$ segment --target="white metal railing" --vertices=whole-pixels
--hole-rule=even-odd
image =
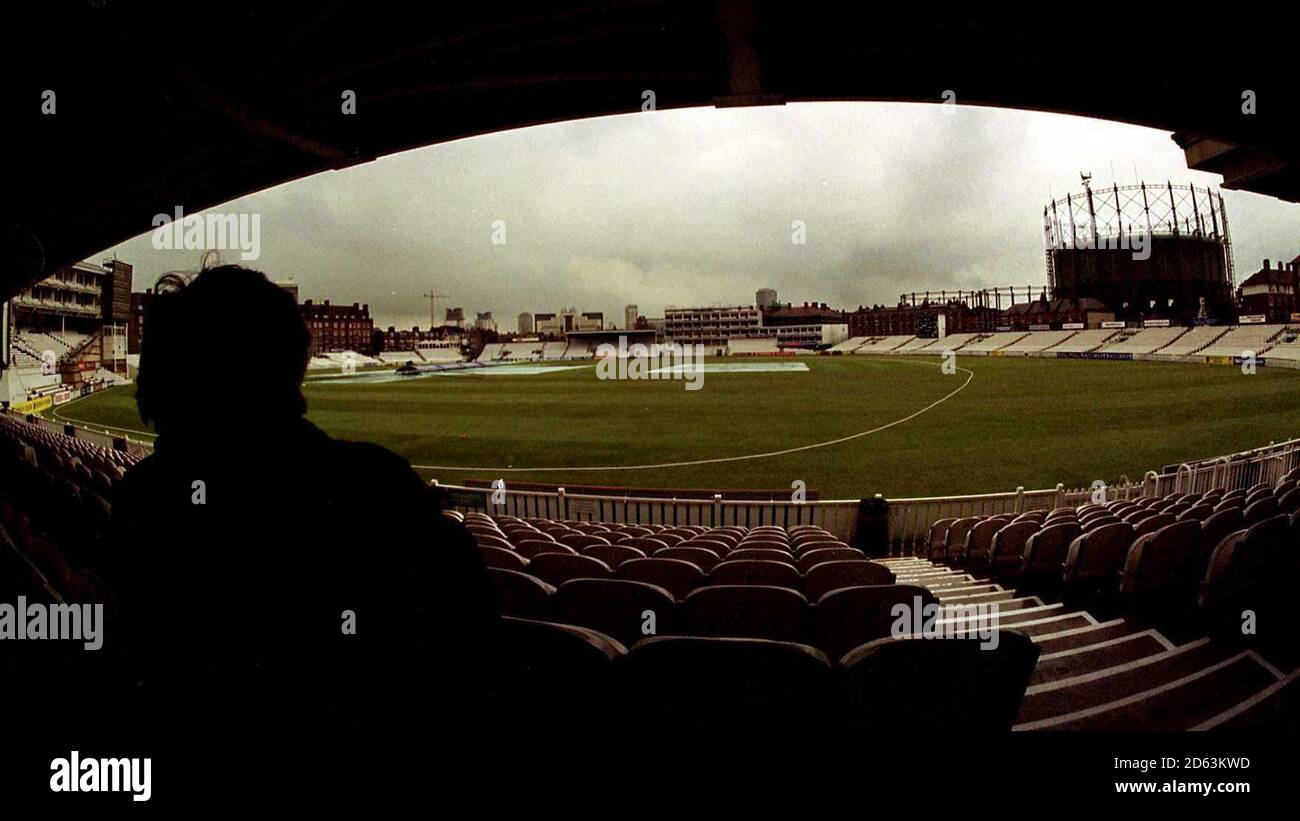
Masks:
[[[860,500],[805,501],[725,500],[719,495],[703,499],[661,498],[568,493],[563,487],[553,491],[532,491],[439,485],[450,494],[451,507],[463,510],[475,509],[498,515],[564,520],[638,524],[697,525],[708,527],[776,525],[787,528],[802,524],[816,525],[847,541],[854,536]]]
[[[1219,458],[1181,465],[1170,473],[1149,472],[1141,482],[1113,486],[1067,490],[1062,484],[1055,488],[960,496],[888,499],[888,537],[890,554],[909,554],[921,551],[933,523],[942,519],[992,515],[1077,506],[1099,498],[1110,501],[1184,493],[1204,492],[1213,488],[1246,489],[1261,484],[1275,484],[1288,473],[1300,467],[1300,438]],[[719,494],[707,499],[691,499],[571,494],[560,488],[552,492],[446,486],[453,508],[529,518],[640,524],[723,526],[777,525],[788,528],[800,524],[814,524],[849,542],[855,535],[860,499],[800,502],[723,500]]]

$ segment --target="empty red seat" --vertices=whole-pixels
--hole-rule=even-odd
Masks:
[[[529,564],[529,560],[512,550],[498,547],[489,546],[479,548],[485,565],[490,568],[502,568],[518,570],[522,570]]]
[[[1070,544],[1083,532],[1078,524],[1066,522],[1057,524],[1049,523],[1041,530],[1031,535],[1026,543],[1022,564],[1020,583],[1025,586],[1051,588],[1057,587],[1061,582]]]
[[[605,563],[589,556],[561,553],[543,553],[534,557],[530,562],[527,569],[529,573],[546,582],[557,587],[567,581],[577,578],[608,578],[612,573],[611,568]]]
[[[859,549],[847,547],[821,547],[817,549],[808,551],[800,554],[795,564],[802,572],[806,572],[810,567],[823,562],[832,561],[855,560],[865,560],[865,555]]]
[[[801,579],[799,571],[790,563],[755,560],[743,560],[733,561],[728,559],[715,566],[709,575],[709,585],[766,585],[786,587],[797,590],[801,589]]]
[[[618,578],[644,582],[662,587],[670,592],[676,600],[682,600],[693,590],[703,585],[705,580],[705,574],[699,567],[686,561],[669,558],[647,558],[628,561],[619,566],[616,574]]]
[[[957,518],[946,518],[935,521],[931,526],[928,539],[928,546],[924,555],[932,560],[943,558],[946,552],[947,535],[949,527],[956,522]]]
[[[663,588],[642,582],[618,579],[574,579],[559,586],[551,597],[552,621],[595,629],[610,636],[628,646],[649,635],[673,633],[676,604],[670,592]]]
[[[603,544],[594,544],[582,549],[581,555],[590,556],[604,562],[612,568],[616,568],[626,561],[639,558],[646,558],[646,554],[637,548],[622,544],[611,545]]]
[[[1138,522],[1134,524],[1134,528],[1135,536],[1139,537],[1149,533],[1153,533],[1177,521],[1176,516],[1165,512],[1161,512],[1151,516],[1143,518]]]
[[[1127,523],[1121,522],[1105,525],[1081,535],[1070,546],[1067,556],[1063,581],[1068,591],[1077,592],[1087,588],[1108,586],[1113,582],[1117,582],[1117,575],[1135,538],[1133,526]]]
[[[705,548],[689,546],[666,547],[654,552],[653,557],[678,559],[692,563],[707,573],[722,560],[718,554]]]
[[[1035,519],[1012,522],[995,533],[990,552],[990,561],[994,573],[1000,577],[1017,577],[1023,565],[1028,539],[1041,530],[1041,524]]]
[[[681,630],[688,635],[757,638],[781,641],[803,642],[807,640],[810,611],[808,600],[800,593],[789,588],[758,585],[714,585],[697,589],[687,596],[681,606]]]
[[[615,661],[626,655],[626,648],[611,637],[588,628],[542,621],[502,617],[494,668],[501,699],[516,702],[523,696],[533,705],[542,705],[551,721],[562,722],[568,732],[585,735],[598,729],[608,722],[608,711],[613,708]]]
[[[822,652],[804,644],[742,638],[685,637],[656,637],[641,641],[614,666],[638,710],[628,720],[642,722],[641,730],[679,733],[696,732],[705,725],[714,731],[755,733],[767,736],[823,727],[829,713],[832,679],[830,662]],[[705,682],[712,697],[702,698],[698,687],[688,685]]]
[[[501,612],[506,615],[532,619],[547,619],[550,615],[549,596],[556,591],[554,587],[524,572],[505,568],[488,567],[488,573],[491,578]]]
[[[994,535],[1006,525],[1001,520],[989,518],[978,521],[967,534],[965,544],[961,552],[967,561],[976,566],[988,566],[990,559]]]
[[[1154,532],[1139,536],[1128,552],[1120,577],[1120,593],[1126,597],[1133,608],[1153,612],[1182,603],[1188,606],[1194,603],[1199,580],[1199,560],[1201,537],[1201,527],[1195,520],[1172,523]]]
[[[739,547],[727,555],[728,561],[746,560],[777,561],[795,565],[793,554],[786,550],[762,548]]]
[[[804,590],[810,601],[819,601],[822,596],[831,591],[842,587],[871,586],[893,584],[895,580],[893,573],[885,566],[876,562],[861,560],[823,562],[813,566],[806,572],[804,579]]]
[[[967,517],[956,520],[949,528],[946,535],[944,552],[941,558],[948,562],[958,562],[963,561],[967,535],[974,526],[984,519],[980,517]]]
[[[603,536],[599,536],[580,533],[569,533],[558,536],[558,540],[560,543],[580,551],[581,549],[594,544],[611,544],[611,540]]]
[[[833,659],[838,659],[855,647],[877,639],[891,636],[893,627],[900,617],[895,607],[903,604],[906,608],[906,633],[910,633],[913,622],[911,615],[919,603],[923,619],[925,606],[939,604],[935,594],[924,587],[906,584],[847,587],[832,590],[816,601],[813,610],[813,644]]]
[[[1210,504],[1194,504],[1177,515],[1178,521],[1194,521],[1201,523],[1210,517],[1213,513],[1214,508]]]
[[[1270,492],[1266,492],[1255,501],[1248,501],[1243,513],[1243,518],[1246,526],[1251,526],[1280,514],[1279,505]]]
[[[847,731],[885,737],[893,733],[950,733],[958,726],[964,731],[1006,733],[1014,722],[1041,650],[1027,637],[1012,630],[1000,630],[996,648],[987,648],[978,639],[879,639],[849,651],[840,661],[847,714]]]
[[[1281,494],[1278,500],[1278,508],[1279,512],[1287,515],[1300,511],[1300,486],[1289,490]]]
[[[520,539],[515,545],[515,552],[527,559],[531,559],[539,553],[577,553],[572,547],[566,547],[558,542],[548,542],[542,539]]]

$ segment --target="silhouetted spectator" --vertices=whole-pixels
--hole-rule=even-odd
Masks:
[[[241,743],[272,757],[280,747],[340,743],[356,731],[407,735],[472,731],[498,614],[489,578],[468,531],[441,515],[432,492],[402,458],[376,445],[334,440],[303,418],[306,406],[301,387],[309,357],[309,336],[294,299],[261,274],[236,265],[206,269],[183,289],[157,295],[145,316],[137,394],[140,415],[158,431],[154,453],[129,472],[115,490],[109,581],[119,595],[121,619],[106,636],[139,684],[136,706],[183,748]]]

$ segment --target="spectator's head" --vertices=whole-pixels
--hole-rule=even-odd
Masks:
[[[260,273],[233,264],[206,269],[181,289],[157,294],[147,308],[143,324],[136,399],[141,417],[161,434],[170,432],[221,437],[223,431],[272,424],[301,416],[307,409],[301,390],[310,351],[310,337],[293,297]]]

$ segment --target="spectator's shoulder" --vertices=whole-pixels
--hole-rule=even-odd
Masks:
[[[351,477],[363,491],[379,494],[407,494],[420,493],[425,496],[430,496],[428,488],[406,459],[384,447],[370,443],[344,440],[332,440],[333,449],[332,460],[334,464],[326,466],[333,472]]]

